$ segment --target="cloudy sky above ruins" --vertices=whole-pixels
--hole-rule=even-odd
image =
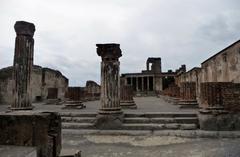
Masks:
[[[36,25],[34,63],[38,65],[45,66],[59,70],[70,79],[70,85],[84,85],[86,80],[94,80],[99,82],[100,76],[100,58],[96,53],[96,43],[102,43],[113,42],[120,43],[123,54],[121,58],[121,72],[139,72],[145,68],[145,62],[148,57],[162,57],[162,62],[163,70],[173,69],[174,70],[182,64],[186,64],[188,69],[197,66],[206,59],[240,38],[240,0],[1,0],[0,5],[0,18],[1,24],[0,35],[0,68],[12,65],[13,61],[15,34],[13,27],[15,21],[22,20],[32,22]]]

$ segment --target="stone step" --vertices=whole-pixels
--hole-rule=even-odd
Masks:
[[[170,123],[165,124],[147,123],[140,124],[138,123],[133,123],[129,124],[123,124],[121,128],[118,129],[121,130],[179,130],[177,129],[184,130],[194,130],[198,128],[199,127],[195,124],[188,124]],[[91,123],[68,123],[64,122],[63,124],[62,122],[62,129],[96,129],[94,125]]]
[[[125,112],[124,117],[129,117],[127,118],[134,117],[145,117],[150,118],[165,117],[173,117],[171,118],[178,117],[197,117],[197,114],[195,113],[191,113],[185,112],[187,113],[177,112],[148,112],[144,113],[126,113]]]
[[[198,128],[196,124],[181,124],[175,123],[161,124],[149,123],[147,124],[123,124],[122,128],[120,129],[129,130],[194,130]]]
[[[95,112],[60,112],[61,117],[96,117],[97,113]]]
[[[124,118],[124,123],[155,123],[159,124],[174,123],[187,123],[185,124],[193,123],[197,124],[198,122],[198,118],[196,117],[184,117],[170,118],[166,117],[162,118],[150,118],[138,117],[134,117],[132,118]],[[95,117],[62,117],[62,122],[69,122],[86,123],[93,123],[95,119]]]
[[[61,117],[63,123],[64,122],[71,122],[86,123],[93,123],[95,119],[95,117]]]
[[[198,118],[196,117],[186,117],[170,118],[166,117],[168,118],[140,118],[136,117],[134,118],[124,118],[124,123],[155,123],[159,124],[174,123],[182,123],[180,124],[184,123],[188,124],[193,123],[197,124],[198,122]]]
[[[94,123],[76,123],[70,122],[72,123],[67,122],[63,122],[62,125],[62,129],[96,129],[94,125],[92,124]]]
[[[198,104],[183,104],[179,105],[178,103],[180,109],[195,109],[199,108]]]

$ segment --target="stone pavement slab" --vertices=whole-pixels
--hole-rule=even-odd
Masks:
[[[35,147],[31,147],[15,146],[4,145],[0,145],[0,157],[37,157],[37,152]]]
[[[63,135],[63,148],[80,149],[82,152],[82,156],[93,157],[239,157],[240,151],[239,147],[240,143],[240,138],[220,138],[222,139],[217,138],[213,139],[205,138],[192,138],[169,136],[131,136],[121,135],[117,136],[103,135],[85,135],[81,136]]]

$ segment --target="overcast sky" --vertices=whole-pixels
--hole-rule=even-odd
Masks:
[[[94,80],[99,82],[100,76],[100,58],[96,53],[96,43],[106,43],[111,42],[120,43],[123,55],[120,59],[121,63],[121,73],[134,72],[139,72],[145,68],[145,64],[147,57],[161,57],[163,70],[173,69],[174,70],[182,64],[186,64],[188,69],[197,66],[212,55],[236,41],[240,38],[240,0],[1,0],[0,3],[0,68],[12,65],[13,61],[15,34],[13,27],[16,21],[22,20],[31,22],[35,24],[36,30],[34,37],[35,41],[34,54],[34,64],[57,69],[69,78],[70,85],[77,85],[84,86],[87,80]]]

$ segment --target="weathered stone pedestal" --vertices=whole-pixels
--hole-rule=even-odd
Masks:
[[[14,65],[13,76],[14,85],[13,88],[13,102],[11,106],[12,111],[13,110],[28,110],[34,108],[32,107],[31,96],[31,90],[30,86],[32,69],[33,63],[33,57],[34,41],[33,36],[35,31],[35,27],[34,24],[22,21],[17,21],[14,27],[17,35],[15,43]]]
[[[119,44],[97,44],[97,54],[102,57],[101,68],[101,99],[100,97],[101,108],[99,109],[97,117],[96,116],[95,126],[100,129],[115,129],[121,127],[123,119],[123,113],[121,109],[120,102],[120,85],[119,68],[120,64],[119,59],[122,55],[121,51],[120,46]]]
[[[122,84],[121,87],[120,97],[121,97],[120,101],[120,105],[122,108],[131,109],[137,109],[137,106],[134,101],[133,96],[133,90],[131,86],[130,85],[126,85]]]
[[[17,112],[0,113],[0,145],[27,146],[36,147],[37,153],[37,157],[56,157],[60,154],[61,148],[61,117],[57,113],[53,113],[29,111],[15,111]],[[19,154],[15,155],[18,156]]]

